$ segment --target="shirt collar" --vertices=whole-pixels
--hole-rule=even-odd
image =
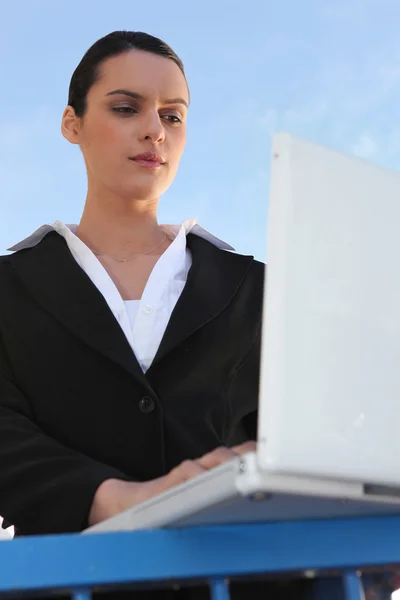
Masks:
[[[196,218],[184,220],[181,224],[164,225],[173,237],[175,238],[183,227],[187,236],[189,232],[208,241],[220,249],[229,250],[234,250],[234,248],[222,240],[218,238],[199,225]],[[36,246],[48,233],[55,230],[59,233],[66,227],[74,234],[78,226],[74,224],[66,225],[57,220],[52,224],[45,224],[38,228],[30,235],[16,244],[7,249],[9,251],[18,251]]]

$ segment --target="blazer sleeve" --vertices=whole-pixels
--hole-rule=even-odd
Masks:
[[[34,415],[28,400],[13,381],[12,374],[4,348],[0,339],[0,513],[4,518],[3,528],[13,524],[17,532],[26,535],[63,533],[80,531],[86,527],[91,506],[96,490],[104,480],[111,478],[130,480],[125,474],[109,466],[100,463],[83,454],[64,446],[45,434],[35,423]]]

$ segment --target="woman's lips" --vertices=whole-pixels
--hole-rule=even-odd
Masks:
[[[141,166],[147,168],[153,168],[153,169],[161,167],[163,164],[158,161],[152,160],[141,159],[133,158],[132,161]]]
[[[136,155],[130,159],[140,165],[146,168],[157,168],[163,165],[166,161],[161,156],[155,153],[151,152],[147,152]]]

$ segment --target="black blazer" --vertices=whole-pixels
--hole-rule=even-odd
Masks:
[[[97,487],[108,478],[143,481],[160,476],[187,458],[196,458],[220,445],[233,445],[256,436],[256,414],[258,398],[260,335],[264,266],[251,257],[220,250],[202,238],[189,234],[187,240],[193,259],[187,283],[173,313],[153,363],[147,373],[143,373],[121,329],[103,297],[71,255],[64,239],[55,232],[50,232],[37,246],[0,258],[0,512],[19,534],[41,534],[79,531],[87,526],[88,513]]]

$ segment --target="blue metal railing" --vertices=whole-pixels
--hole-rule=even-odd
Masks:
[[[383,567],[400,563],[400,516],[274,523],[251,525],[188,528],[176,530],[160,530],[83,535],[35,536],[0,542],[0,595],[13,592],[19,598],[25,593],[41,591],[43,596],[48,592],[71,590],[74,600],[89,600],[91,587],[117,588],[129,584],[151,587],[156,584],[167,583],[169,587],[172,582],[188,584],[192,581],[209,581],[213,600],[229,600],[229,589],[226,580],[232,576],[250,577],[260,575],[312,572],[321,577],[333,570],[343,573],[343,588],[346,600],[362,600],[363,594],[357,570]]]

